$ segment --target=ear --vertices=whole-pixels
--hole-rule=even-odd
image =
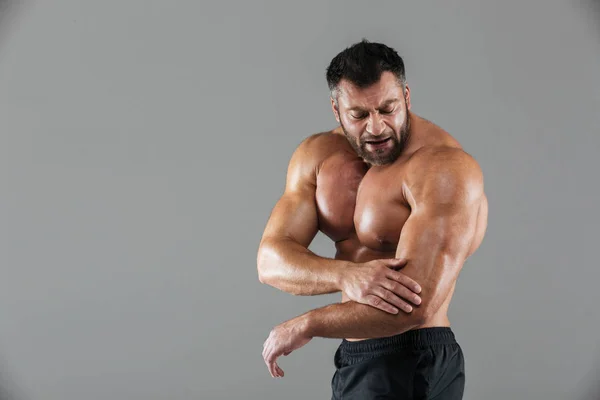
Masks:
[[[340,120],[339,111],[335,103],[335,101],[332,96],[330,98],[332,110],[334,114],[335,118],[338,123],[340,123]]]
[[[411,108],[410,93],[410,89],[407,83],[405,86],[405,94],[406,106],[407,110],[410,110]]]

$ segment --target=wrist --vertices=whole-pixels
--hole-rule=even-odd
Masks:
[[[316,336],[316,322],[312,315],[310,311],[304,314],[303,314],[298,317],[299,321],[298,325],[302,336],[312,338]]]
[[[335,280],[336,286],[340,292],[345,292],[346,288],[349,269],[357,266],[357,263],[352,262],[348,261],[343,261],[338,267],[335,271]]]

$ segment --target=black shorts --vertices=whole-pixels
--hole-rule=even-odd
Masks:
[[[448,327],[434,327],[414,330],[390,337],[351,342],[344,339],[335,353],[334,361],[336,370],[331,382],[332,390],[332,400],[408,399],[413,400],[460,400],[463,396],[465,381],[464,359],[462,351],[455,339],[453,331]]]

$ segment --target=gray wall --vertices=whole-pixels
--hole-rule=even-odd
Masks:
[[[248,2],[32,0],[2,3],[0,51],[1,190],[0,384],[17,399],[47,400],[144,399],[328,399],[333,354],[339,341],[319,338],[280,361],[287,377],[272,380],[261,358],[262,344],[272,327],[307,310],[338,301],[340,296],[294,297],[258,283],[255,252],[267,218],[284,185],[285,171],[291,152],[306,135],[334,127],[324,75],[326,65],[337,52],[364,37],[394,46],[405,59],[415,112],[434,121],[455,135],[483,167],[490,204],[489,230],[481,249],[469,260],[460,277],[450,316],[467,361],[466,399],[590,399],[600,397],[596,381],[600,375],[598,265],[600,105],[600,19],[596,2],[527,1],[367,2]],[[321,235],[310,248],[322,255],[333,256],[332,245]]]

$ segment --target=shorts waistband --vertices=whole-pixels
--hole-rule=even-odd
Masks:
[[[358,341],[350,341],[343,339],[340,347],[343,352],[349,356],[367,352],[372,353],[382,353],[405,348],[415,348],[434,345],[442,345],[457,344],[456,339],[451,327],[430,327],[412,330],[396,335],[388,337],[369,339]]]

